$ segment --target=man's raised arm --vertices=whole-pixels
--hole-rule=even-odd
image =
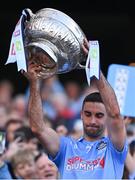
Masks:
[[[125,142],[126,134],[125,124],[123,119],[120,113],[120,111],[119,107],[115,93],[113,89],[109,83],[104,76],[102,72],[100,72],[100,78],[99,80],[95,79],[94,80],[100,93],[106,109],[108,117],[107,122],[107,127],[108,135],[109,135],[111,140],[114,145],[118,150],[122,150],[123,147]]]
[[[30,88],[30,92],[28,104],[28,112],[30,124],[30,126],[32,130],[48,152],[51,156],[55,156],[57,153],[59,149],[59,138],[57,134],[53,129],[46,127],[46,125],[43,119],[43,115],[42,102],[40,92],[40,80],[37,76],[37,71],[40,71],[40,67],[35,64],[31,63],[29,63],[28,70],[27,74],[26,71],[24,74],[27,78],[29,81]]]
[[[119,107],[115,93],[113,89],[109,83],[106,79],[102,72],[100,70],[100,78],[99,80],[94,77],[92,80],[91,84],[97,88],[97,89],[100,93],[106,109],[108,116],[107,127],[108,135],[110,136],[111,140],[114,145],[118,150],[122,150],[126,137],[126,131],[124,121],[120,113],[120,111]],[[82,47],[86,55],[88,55],[89,45],[89,44],[86,38]]]

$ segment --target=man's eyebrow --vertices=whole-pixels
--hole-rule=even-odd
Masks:
[[[88,110],[84,110],[85,113],[90,113],[92,112]]]

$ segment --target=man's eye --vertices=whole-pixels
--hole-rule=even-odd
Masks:
[[[89,112],[85,112],[85,115],[89,117],[91,116],[91,113]]]
[[[97,119],[98,118],[101,118],[105,115],[101,113],[97,113],[99,114],[96,114]]]

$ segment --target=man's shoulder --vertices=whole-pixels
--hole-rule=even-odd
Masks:
[[[61,136],[61,138],[60,139],[65,141],[69,141],[76,142],[79,140],[77,139],[76,139],[69,135],[70,136]]]
[[[78,139],[75,138],[71,136],[62,136],[60,139],[61,142],[65,144],[72,144],[70,145],[77,144],[79,142],[81,142],[83,138],[82,137]]]
[[[85,140],[85,138],[83,137],[79,137],[81,138],[76,139],[71,136],[62,136],[61,139],[61,141],[67,144],[73,144],[71,145],[75,144],[79,144],[77,143],[86,145],[91,144],[98,146],[97,145],[101,147],[102,146],[106,146],[108,144],[109,140],[109,138],[107,137],[103,137],[100,139],[96,141],[92,141],[92,142]]]

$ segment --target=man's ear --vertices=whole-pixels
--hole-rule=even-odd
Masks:
[[[82,112],[83,114],[82,109],[80,113],[81,119],[82,121]]]

